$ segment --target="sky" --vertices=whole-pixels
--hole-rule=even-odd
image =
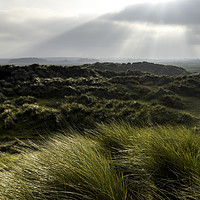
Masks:
[[[100,58],[144,58],[161,59],[200,58],[200,0],[33,0],[0,0],[0,58],[27,57],[77,57]]]

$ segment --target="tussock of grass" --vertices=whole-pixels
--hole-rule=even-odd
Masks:
[[[104,123],[98,125],[98,129],[94,132],[95,131],[92,132],[94,136],[95,135],[98,142],[106,151],[109,151],[115,153],[120,152],[130,146],[134,145],[135,141],[134,140],[136,137],[137,133],[137,129],[131,126],[130,124],[122,122],[122,123],[116,125],[115,123],[110,123],[109,125],[103,124]]]
[[[108,125],[102,124],[98,126],[97,130],[93,131],[91,137],[74,134],[74,136],[58,136],[50,140],[45,146],[38,151],[29,153],[24,153],[23,158],[9,170],[6,170],[0,173],[1,178],[0,187],[0,199],[67,199],[128,200],[136,199],[137,200],[172,199],[183,200],[200,199],[200,135],[191,130],[184,127],[163,127],[165,126],[142,128],[136,128],[126,123],[115,124],[114,122]]]
[[[1,184],[0,190],[2,193],[1,195],[8,199],[20,198],[21,199],[88,199],[110,199],[117,200],[126,199],[126,189],[122,178],[120,174],[119,175],[113,165],[111,160],[103,155],[98,151],[97,144],[93,140],[79,136],[69,137],[62,136],[51,140],[47,145],[47,147],[38,152],[24,155],[23,160],[17,165],[13,171],[1,174],[4,180]],[[6,190],[2,188],[7,188]]]
[[[129,192],[135,197],[140,199],[142,195],[147,198],[147,194],[151,194],[160,198],[181,199],[180,196],[188,197],[193,195],[197,198],[200,183],[198,178],[193,177],[200,177],[200,135],[195,133],[193,130],[183,127],[160,126],[151,128],[136,128],[131,126],[130,124],[124,123],[118,124],[112,123],[108,125],[101,124],[96,132],[98,141],[102,147],[112,154],[115,159],[115,163],[123,172]]]
[[[199,186],[199,182],[193,177],[199,177],[200,173],[200,136],[196,134],[184,127],[175,128],[167,127],[159,127],[154,130],[147,148],[148,150],[149,158],[146,162],[147,170],[152,174],[152,178],[155,184],[160,188],[165,191],[166,194],[172,198],[171,196],[176,196],[182,193],[183,188],[188,187],[188,186],[194,188],[197,183]],[[197,191],[200,189],[199,187]]]

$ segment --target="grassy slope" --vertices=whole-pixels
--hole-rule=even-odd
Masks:
[[[200,199],[200,181],[199,156],[200,151],[198,126],[200,115],[199,109],[200,82],[199,75],[189,75],[169,77],[152,75],[136,71],[119,72],[95,70],[81,67],[36,66],[28,67],[11,67],[5,72],[7,79],[0,75],[0,129],[1,133],[0,158],[0,199],[108,199],[116,200],[145,199],[149,200],[158,199]],[[30,142],[8,141],[16,137],[20,138],[41,139],[41,133],[44,141],[43,145],[37,147]],[[51,133],[64,132],[69,126],[81,130],[81,132],[68,131],[67,136],[55,136],[47,142],[45,138]],[[106,125],[101,122],[120,121],[122,119],[130,123],[110,124]],[[97,122],[101,124],[95,129]],[[90,131],[83,131],[90,127]],[[154,126],[159,124],[163,126]]]
[[[58,136],[52,139],[47,143],[39,151],[24,153],[22,158],[15,162],[10,169],[5,169],[0,172],[1,181],[0,186],[0,193],[1,199],[100,199],[112,200],[151,199],[199,199],[200,195],[199,191],[200,185],[200,162],[199,158],[200,152],[200,136],[191,129],[183,127],[176,127],[136,128],[127,123],[113,124],[108,125],[102,124],[94,131],[92,131],[84,136],[80,136],[80,133],[66,136]]]

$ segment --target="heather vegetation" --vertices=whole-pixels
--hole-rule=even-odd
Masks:
[[[29,135],[35,134],[42,129],[47,130],[51,132],[71,126],[84,129],[93,127],[96,122],[105,122],[113,120],[123,120],[128,121],[138,126],[143,126],[154,124],[183,124],[187,125],[196,123],[198,116],[192,116],[188,111],[193,102],[190,98],[199,99],[200,91],[200,80],[199,75],[187,75],[178,68],[174,71],[176,73],[178,69],[181,72],[179,76],[160,76],[140,71],[128,69],[129,64],[126,65],[127,71],[120,71],[120,66],[125,69],[124,64],[104,63],[102,64],[98,63],[93,65],[75,66],[70,67],[56,66],[41,66],[36,64],[29,66],[0,66],[0,129],[3,135],[15,136],[24,134]],[[109,66],[108,69],[117,67],[118,71],[98,70],[96,66],[103,68]],[[162,73],[166,72],[165,66],[164,70],[161,68]]]
[[[28,66],[0,66],[0,175],[1,179],[0,188],[0,199],[110,199],[114,200],[151,199],[200,199],[200,165],[199,161],[200,149],[199,138],[200,106],[200,75],[187,73],[184,69],[172,66],[156,65],[144,62],[131,64],[101,63],[67,67],[61,66],[47,66],[35,64]]]

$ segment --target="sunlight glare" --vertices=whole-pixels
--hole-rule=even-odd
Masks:
[[[136,1],[134,1],[135,3],[151,3],[154,4],[154,3],[165,3],[165,2],[172,2],[172,1],[175,1],[175,0],[136,0]],[[176,0],[177,1],[177,0]]]

